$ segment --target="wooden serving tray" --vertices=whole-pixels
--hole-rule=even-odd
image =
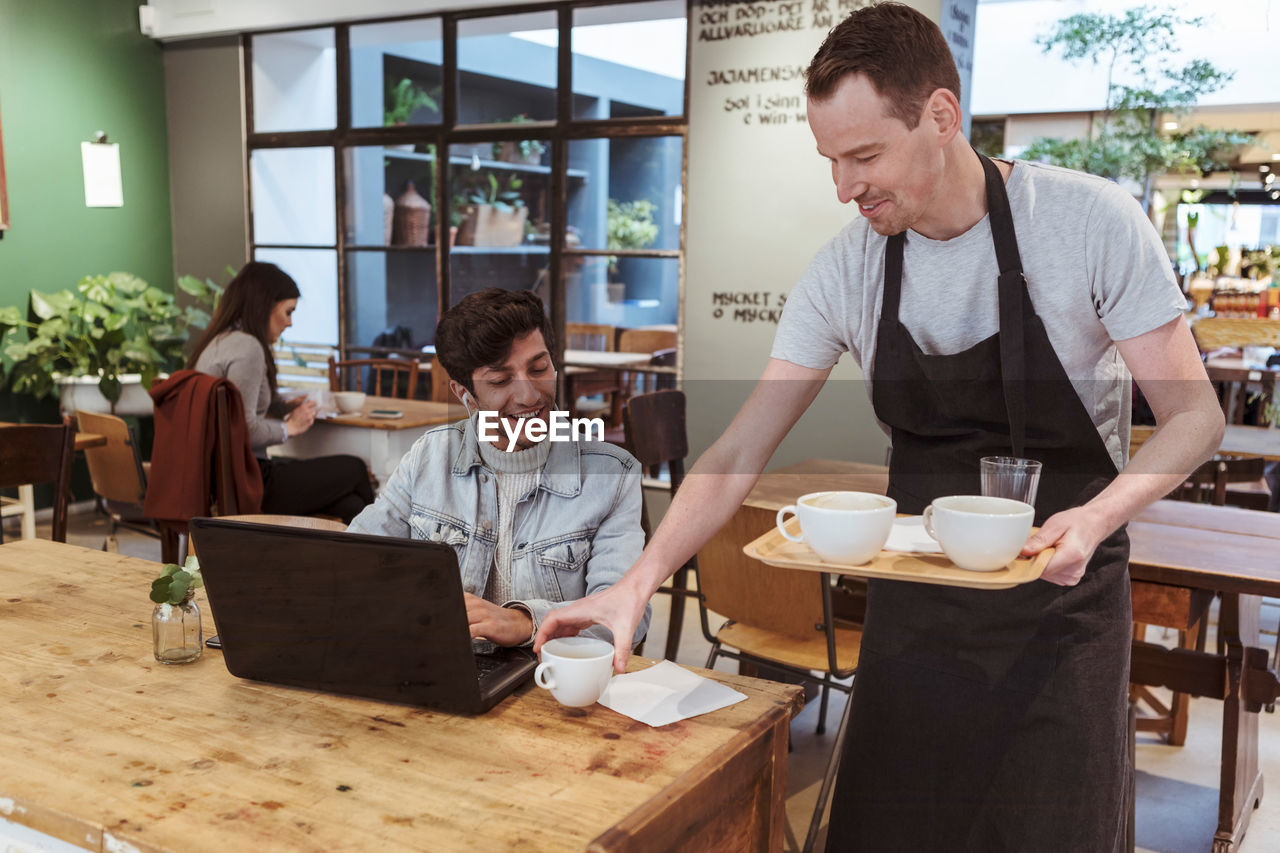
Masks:
[[[867,564],[858,566],[826,562],[812,551],[807,544],[788,541],[775,527],[742,548],[745,555],[771,566],[869,578],[886,579],[977,589],[1007,589],[1039,579],[1054,552],[1054,548],[1047,548],[1032,558],[1017,558],[1006,568],[988,572],[970,571],[957,567],[943,554],[882,551]],[[788,530],[796,535],[800,531],[795,518],[787,520]]]

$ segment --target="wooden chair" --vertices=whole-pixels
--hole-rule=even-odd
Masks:
[[[276,362],[278,387],[303,391],[324,390],[329,388],[329,374],[328,363],[337,353],[336,347],[326,344],[316,344],[281,341],[273,345],[273,354]]]
[[[627,448],[653,478],[657,478],[663,465],[668,467],[673,498],[682,481],[684,474],[683,460],[688,453],[686,422],[686,402],[684,394],[678,391],[665,391],[633,397],[623,414]],[[695,556],[673,573],[670,586],[659,587],[659,593],[671,595],[670,616],[664,657],[672,662],[676,659],[683,626],[685,599],[697,595],[689,589],[689,575],[698,568]],[[647,542],[652,532],[647,510],[642,503],[642,524]]]
[[[67,512],[71,466],[74,449],[74,426],[68,416],[61,425],[32,425],[24,424],[0,426],[0,488],[11,488],[31,484],[51,483],[54,489],[53,506],[52,541],[66,542]]]
[[[650,353],[650,366],[674,366],[677,340],[675,331],[664,328],[621,329],[618,334],[618,349],[622,352],[641,352]],[[675,388],[674,376],[632,371],[621,371],[619,385],[621,390],[613,395],[611,422],[620,426],[622,422],[621,409],[629,396],[655,391],[661,388]]]
[[[608,324],[566,323],[566,349],[576,349],[600,352],[617,352],[616,343],[617,332],[615,327]]]
[[[771,567],[746,557],[741,550],[743,544],[759,536],[761,519],[738,514],[698,554],[699,606],[702,632],[712,647],[706,666],[710,669],[722,655],[769,670],[786,673],[821,688],[821,703],[817,733],[824,733],[829,690],[836,689],[852,694],[853,686],[840,683],[854,675],[860,651],[861,630],[859,625],[839,621],[835,615],[830,574]],[[850,697],[841,720],[803,849],[807,853],[813,848],[838,767],[852,705]],[[711,611],[728,619],[714,632],[710,626]]]
[[[1266,460],[1260,457],[1236,457],[1216,456],[1201,465],[1178,487],[1168,497],[1172,499],[1219,505],[1230,505],[1244,508],[1267,510],[1270,494],[1264,479]]]
[[[145,515],[143,506],[147,485],[147,474],[132,430],[125,421],[115,415],[79,411],[77,415],[80,431],[103,435],[107,441],[106,445],[85,450],[93,490],[102,501],[110,521],[110,527],[101,550],[118,552],[117,530],[122,526],[145,535],[162,538],[159,525]]]
[[[1227,424],[1251,424],[1261,426],[1271,425],[1268,415],[1269,404],[1274,399],[1277,373],[1273,371],[1229,368],[1206,366],[1206,371],[1211,382],[1215,385]],[[1256,384],[1259,389],[1256,393],[1250,389],[1250,384]]]
[[[677,345],[677,332],[664,328],[642,328],[621,329],[618,334],[618,351],[627,352],[641,352],[654,353],[661,350],[674,349]]]
[[[374,396],[395,397],[406,399],[414,399],[418,378],[418,361],[407,359],[356,359],[341,361],[329,357],[329,387],[331,391],[350,390],[362,390]],[[364,381],[359,380],[364,375]]]

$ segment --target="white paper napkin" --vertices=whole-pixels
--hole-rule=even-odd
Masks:
[[[723,708],[746,699],[746,695],[732,688],[689,671],[672,662],[664,660],[647,669],[613,677],[599,700],[599,704],[651,726],[658,727]]]
[[[883,550],[902,552],[925,553],[942,553],[942,549],[938,542],[928,535],[923,526],[923,516],[909,516],[895,519],[890,535]]]

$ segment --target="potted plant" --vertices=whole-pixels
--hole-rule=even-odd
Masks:
[[[29,298],[29,319],[24,319],[16,307],[0,308],[0,386],[41,398],[61,390],[64,411],[79,409],[126,414],[149,414],[152,406],[147,390],[158,374],[182,367],[183,347],[193,330],[206,328],[221,286],[186,275],[177,280],[182,291],[193,297],[194,304],[179,308],[172,294],[151,286],[133,274],[119,272],[82,278],[74,292],[66,290],[51,294],[32,291]],[[26,331],[26,340],[16,333]]]
[[[524,227],[528,212],[523,199],[519,192],[523,184],[520,178],[514,174],[508,175],[504,185],[493,172],[487,172],[487,180],[471,191],[466,198],[468,203],[463,210],[465,217],[459,227],[456,243],[464,245],[499,247],[520,245],[524,238]]]
[[[541,165],[542,156],[546,149],[545,143],[536,139],[526,139],[527,140],[497,142],[493,144],[493,159],[503,162],[531,165]],[[512,123],[530,123],[534,121],[528,115],[522,113],[505,121]]]
[[[439,109],[437,101],[418,85],[408,78],[403,78],[393,84],[388,83],[384,101],[384,126],[404,125],[408,123],[414,112],[423,107],[437,113]]]
[[[637,250],[646,248],[656,241],[658,234],[658,227],[653,218],[656,207],[652,201],[641,199],[625,202],[609,199],[607,207],[607,250]],[[621,301],[626,286],[618,279],[618,257],[611,254],[608,258],[609,302]]]

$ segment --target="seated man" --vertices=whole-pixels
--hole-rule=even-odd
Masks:
[[[640,465],[624,450],[599,440],[531,441],[527,435],[530,420],[548,422],[555,406],[556,372],[549,349],[554,336],[540,300],[532,294],[491,288],[468,296],[441,316],[436,333],[436,357],[451,378],[450,388],[468,409],[469,419],[428,431],[404,457],[374,502],[352,521],[349,531],[442,542],[457,550],[472,636],[506,646],[528,644],[548,610],[613,585],[635,561],[642,550]],[[644,638],[650,613],[647,608],[632,643]],[[477,422],[483,411],[488,439],[482,441]],[[606,628],[596,634],[609,639]]]

